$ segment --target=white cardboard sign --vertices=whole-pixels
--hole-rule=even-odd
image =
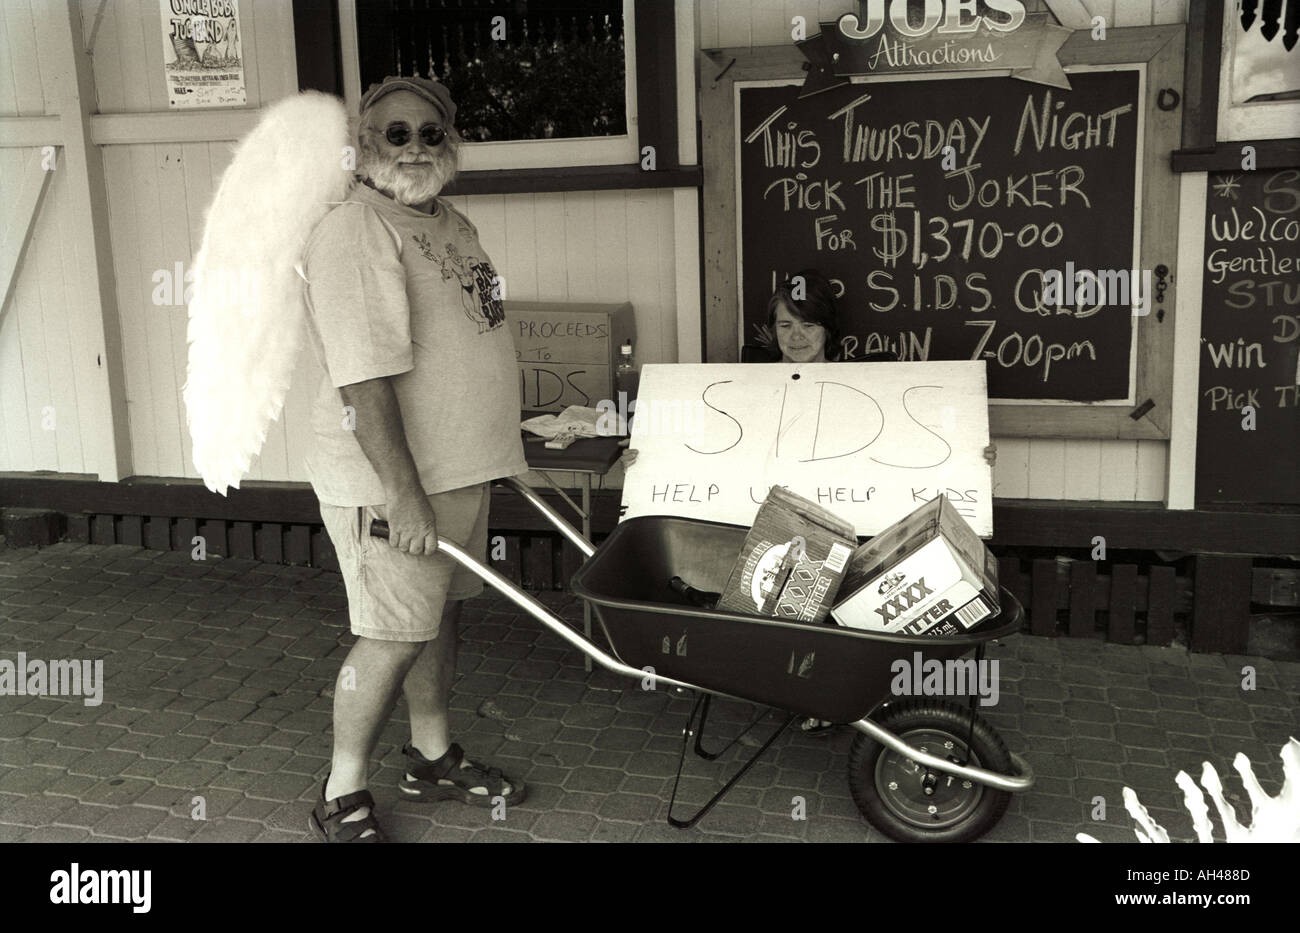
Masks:
[[[991,469],[982,452],[989,442],[986,364],[982,361],[786,364],[650,364],[643,366],[630,444],[638,453],[624,480],[622,516],[671,515],[749,526],[772,484],[782,485],[853,523],[859,536],[874,535],[935,496],[944,494],[980,537],[992,537]]]

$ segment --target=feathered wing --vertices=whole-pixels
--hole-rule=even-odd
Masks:
[[[237,148],[208,211],[202,243],[196,260],[193,296],[189,304],[187,381],[183,392],[195,466],[209,489],[226,495],[226,487],[237,488],[264,442],[269,424],[280,416],[290,385],[307,315],[300,265],[306,239],[325,214],[346,195],[350,179],[348,118],[340,99],[310,90],[273,104]]]

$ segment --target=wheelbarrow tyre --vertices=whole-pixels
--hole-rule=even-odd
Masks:
[[[908,775],[903,757],[859,731],[851,745],[849,763],[849,784],[855,803],[870,824],[894,840],[906,842],[949,843],[973,841],[991,829],[1004,814],[1012,794],[959,778],[950,783],[945,775],[937,775],[940,784],[934,797],[925,797],[922,784],[923,771]],[[943,699],[912,699],[886,705],[873,716],[873,720],[910,744],[924,742],[931,753],[947,757],[943,748],[929,747],[950,740],[954,746],[948,753],[960,752],[970,728],[970,710]],[[995,730],[976,713],[972,735],[969,764],[1005,774],[1015,773],[1010,754]],[[937,804],[942,812],[927,814],[926,807]]]

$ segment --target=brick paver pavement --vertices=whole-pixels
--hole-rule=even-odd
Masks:
[[[88,707],[81,697],[0,696],[0,841],[162,840],[247,842],[308,840],[307,816],[329,764],[333,681],[350,640],[341,578],[321,571],[218,558],[194,562],[187,553],[65,543],[44,549],[0,549],[0,659],[103,659],[103,703]],[[601,673],[584,673],[581,656],[494,593],[467,603],[453,706],[454,734],[472,756],[488,759],[530,784],[530,798],[494,822],[489,811],[450,802],[429,806],[399,799],[396,787],[407,729],[401,705],[381,737],[371,786],[386,828],[397,841],[687,841],[734,840],[878,841],[884,838],[859,816],[846,784],[850,730],[818,737],[789,732],[695,830],[676,831],[664,823],[688,700]],[[1001,666],[1001,701],[983,714],[1039,775],[1034,789],[1016,796],[988,841],[1070,841],[1082,830],[1109,842],[1135,839],[1119,793],[1126,783],[1176,839],[1191,840],[1191,826],[1173,775],[1181,768],[1198,778],[1203,759],[1215,765],[1242,819],[1249,807],[1230,760],[1243,750],[1269,794],[1281,787],[1280,747],[1296,729],[1300,663],[1020,635],[989,648]],[[735,764],[731,753],[718,763],[689,759],[678,805],[704,802]],[[752,713],[745,703],[716,703],[712,721],[732,729]],[[566,593],[545,593],[541,600],[575,623],[582,608]],[[1109,807],[1104,823],[1088,818],[1099,795]],[[1241,689],[1244,665],[1256,669],[1256,690]],[[806,800],[806,820],[791,818],[795,796]]]

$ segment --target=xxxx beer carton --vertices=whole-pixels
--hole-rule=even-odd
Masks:
[[[850,554],[857,543],[854,527],[820,506],[779,486],[773,486],[758,512],[718,602],[718,608],[794,621],[824,622],[840,584]]]
[[[1000,611],[996,559],[947,499],[940,494],[854,551],[831,613],[835,621],[844,626],[893,634],[951,634],[961,632]]]

